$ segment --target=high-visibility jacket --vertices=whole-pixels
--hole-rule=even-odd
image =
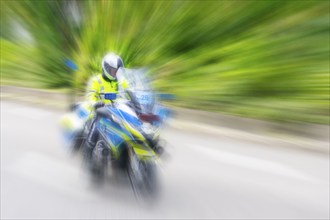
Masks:
[[[102,73],[91,78],[88,84],[87,91],[87,101],[92,105],[96,103],[97,102],[102,101],[106,104],[108,104],[112,101],[104,99],[103,94],[106,93],[117,93],[118,91],[118,82],[116,81],[107,81],[102,77]]]

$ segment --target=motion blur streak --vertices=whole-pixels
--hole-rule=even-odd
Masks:
[[[330,1],[324,0],[304,1],[253,0],[245,1],[182,1],[48,0],[39,1],[17,0],[0,0],[0,29],[1,119],[1,219],[143,219],[147,218],[176,219],[329,219],[329,154],[330,32]],[[139,204],[134,196],[127,175],[111,175],[102,187],[94,186],[83,171],[81,158],[67,155],[60,137],[58,122],[68,105],[83,97],[88,79],[93,75],[101,73],[101,60],[104,54],[111,51],[120,55],[127,69],[145,67],[152,80],[152,86],[158,94],[166,94],[172,99],[163,104],[177,110],[177,115],[161,135],[167,142],[160,172],[160,196],[151,204]],[[265,140],[267,135],[283,140],[291,139],[291,144],[275,144]],[[309,150],[303,149],[303,141],[321,138],[309,145]],[[246,139],[235,136],[238,132],[246,133]],[[186,124],[180,127],[182,117]],[[276,125],[269,129],[268,124]],[[6,86],[8,92],[2,92]]]
[[[85,88],[85,84],[90,75],[100,72],[100,60],[106,51],[115,51],[122,56],[127,67],[148,66],[155,78],[154,85],[159,91],[175,93],[177,98],[176,105],[192,108],[258,118],[289,122],[311,122],[328,124],[329,100],[329,1],[148,1],[94,1],[1,1],[1,73],[3,82],[31,86],[57,88],[74,86],[79,91]],[[64,64],[66,58],[73,60],[79,68],[70,75]]]

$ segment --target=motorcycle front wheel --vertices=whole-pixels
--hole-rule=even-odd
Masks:
[[[137,200],[142,200],[155,198],[158,188],[158,182],[156,164],[152,161],[144,161],[140,160],[132,149],[128,149],[128,160],[127,170],[133,190]]]

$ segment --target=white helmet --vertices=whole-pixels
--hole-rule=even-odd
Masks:
[[[116,74],[119,68],[124,66],[121,57],[113,53],[109,53],[105,55],[102,61],[102,69],[104,74],[108,79],[112,80],[116,80],[117,78]]]

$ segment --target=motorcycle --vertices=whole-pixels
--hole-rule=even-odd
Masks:
[[[151,88],[149,79],[146,77],[145,70],[137,70],[119,69],[117,74],[119,85],[126,84],[125,88],[119,86],[118,93],[109,93],[101,94],[101,98],[112,101],[103,107],[96,109],[94,115],[89,114],[86,106],[82,104],[74,107],[74,111],[71,115],[71,125],[72,129],[68,132],[64,132],[67,140],[73,147],[74,150],[79,150],[86,140],[89,130],[91,121],[94,121],[97,131],[97,141],[90,160],[90,174],[94,180],[98,180],[103,179],[109,168],[123,170],[127,171],[134,193],[139,197],[154,194],[157,190],[157,167],[160,162],[160,149],[164,149],[160,145],[160,133],[164,121],[169,117],[170,113],[169,109],[159,104],[156,95]]]

